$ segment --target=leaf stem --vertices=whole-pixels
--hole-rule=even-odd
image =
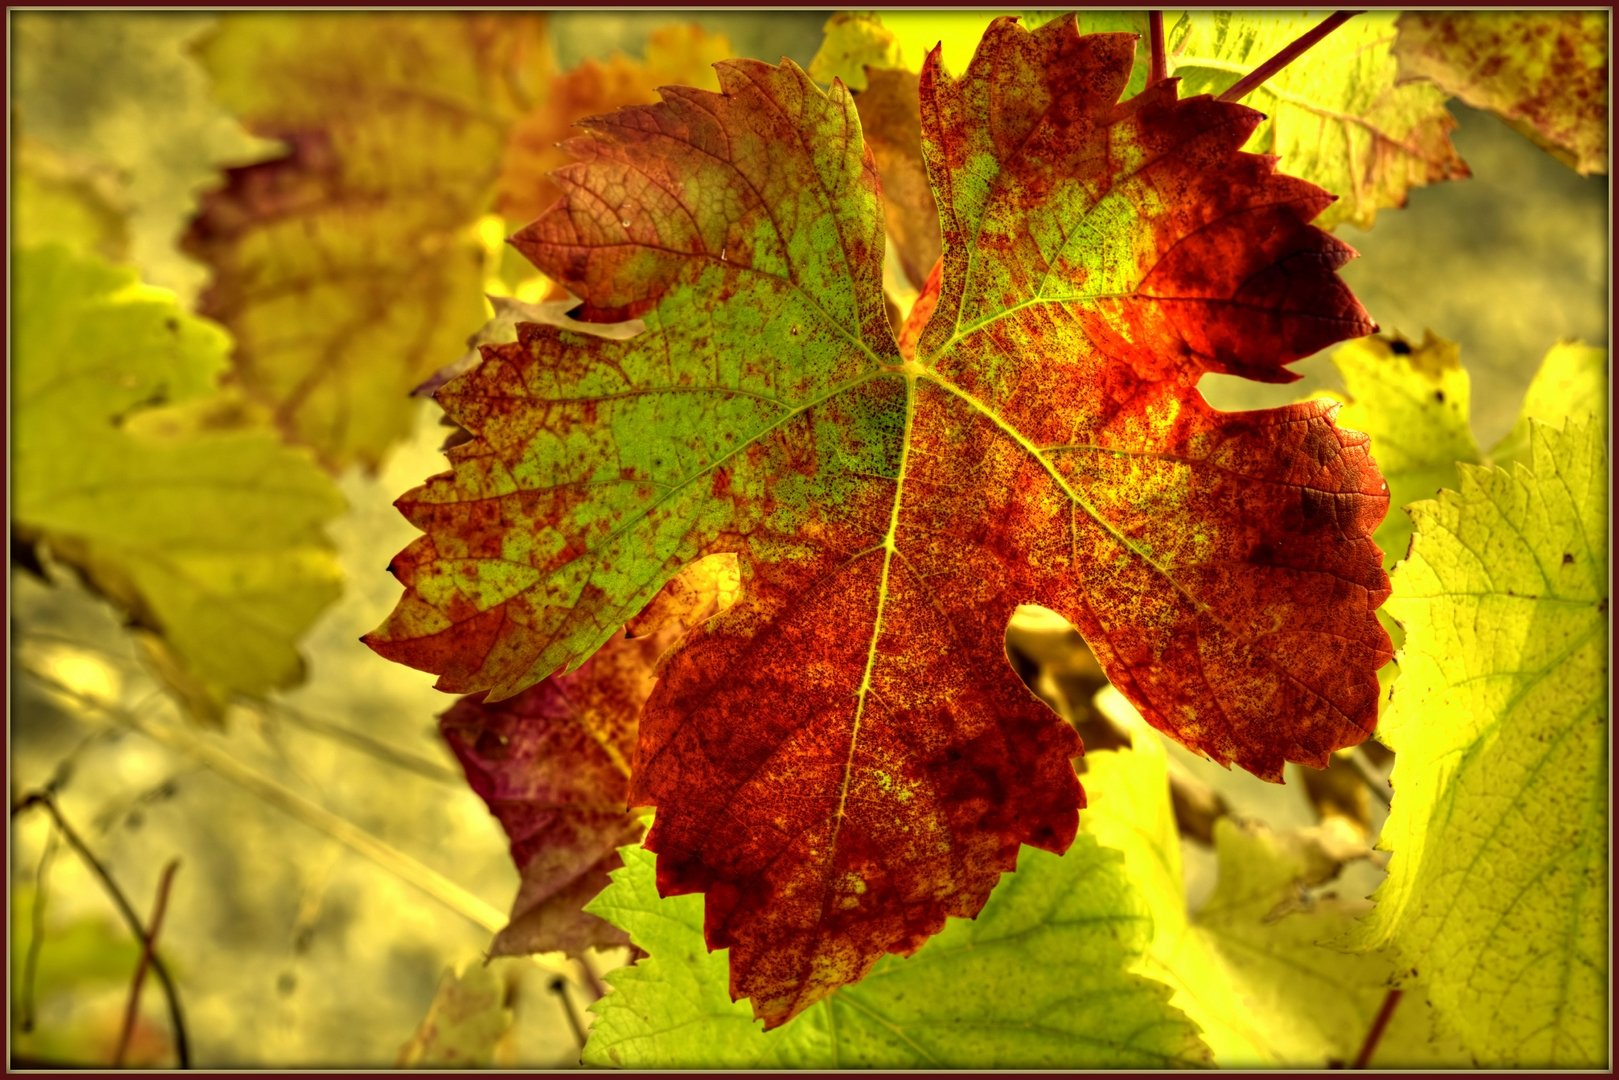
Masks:
[[[26,795],[11,808],[12,818],[34,807],[43,807],[52,818],[58,831],[100,881],[115,904],[132,934],[149,950],[150,944],[147,932],[126,896],[106,868],[68,823],[50,793],[36,790]],[[167,967],[155,952],[150,955],[150,966],[163,988],[167,1001],[179,1069],[190,1069],[189,1044],[177,989]]]
[[[1148,10],[1148,32],[1150,51],[1150,65],[1147,85],[1152,86],[1167,78],[1167,64],[1163,15],[1162,10]]]
[[[1367,1068],[1403,994],[1401,988],[1390,988],[1350,1068],[1362,1070]]]
[[[1280,50],[1218,96],[1219,101],[1235,102],[1246,96],[1283,69],[1305,52],[1360,11],[1339,11],[1328,16],[1311,29]]]
[[[151,918],[146,930],[141,954],[135,970],[125,1011],[122,1028],[113,1062],[114,1069],[123,1067],[133,1035],[139,1011],[139,1002],[147,971],[153,960],[156,939],[161,927],[174,877],[179,867],[179,859],[172,859],[165,867],[160,880]]]
[[[36,989],[39,960],[44,941],[45,929],[45,916],[48,893],[47,885],[51,868],[60,843],[59,831],[53,826],[47,838],[36,872],[35,893],[31,907],[31,936],[25,958],[22,978],[19,1025],[22,1032],[29,1033],[34,1029],[36,1013]]]
[[[549,989],[559,998],[560,1006],[582,1052],[586,1044],[587,1036],[582,1022],[568,993],[567,981],[558,975],[549,982]]]

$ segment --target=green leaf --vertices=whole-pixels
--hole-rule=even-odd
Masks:
[[[452,13],[303,13],[228,14],[200,49],[203,62],[218,82],[220,96],[254,131],[289,143],[286,157],[231,174],[227,188],[209,197],[185,244],[215,272],[199,310],[229,327],[236,340],[235,372],[247,394],[273,411],[278,425],[331,466],[377,465],[390,447],[409,433],[417,409],[408,392],[461,349],[468,329],[486,317],[482,294],[486,251],[475,225],[490,203],[510,126],[550,71],[539,17]]]
[[[17,253],[13,366],[13,530],[42,544],[123,609],[144,633],[165,676],[200,717],[215,717],[232,695],[259,695],[303,677],[294,642],[339,591],[337,564],[321,525],[342,511],[343,498],[305,455],[286,448],[234,399],[215,390],[230,342],[216,326],[183,314],[170,293],[138,285],[134,273],[56,247]]]
[[[1425,78],[1471,105],[1493,111],[1526,136],[1583,175],[1607,172],[1608,85],[1608,14],[1601,12],[1484,12],[1410,12],[1400,16],[1394,51],[1399,60],[1401,80]]]
[[[1491,462],[1505,469],[1514,461],[1531,464],[1529,428],[1531,419],[1562,428],[1570,419],[1599,418],[1609,398],[1607,350],[1565,340],[1557,344],[1548,352],[1529,387],[1515,426],[1491,452]]]
[[[1279,155],[1283,172],[1311,181],[1341,197],[1314,222],[1327,229],[1344,222],[1370,229],[1378,210],[1404,206],[1410,188],[1470,175],[1448,137],[1455,123],[1444,107],[1446,94],[1429,84],[1396,85],[1397,65],[1391,50],[1397,12],[1360,12],[1243,100],[1270,118],[1255,131],[1245,150]],[[1169,74],[1181,78],[1181,95],[1220,94],[1320,21],[1321,12],[1197,12],[1166,16]]]
[[[503,1005],[504,991],[500,978],[485,963],[469,963],[459,973],[452,969],[444,971],[436,993],[418,1029],[400,1052],[399,1065],[408,1068],[435,1067],[487,1067],[492,1063],[495,1047],[511,1026],[513,1013]]]
[[[1336,860],[1324,859],[1319,839],[1306,833],[1275,834],[1223,818],[1215,826],[1219,878],[1214,892],[1194,918],[1188,915],[1179,836],[1170,799],[1164,743],[1115,691],[1104,691],[1103,707],[1131,734],[1133,749],[1087,754],[1085,781],[1091,804],[1083,819],[1087,833],[1123,853],[1130,880],[1141,888],[1153,913],[1154,937],[1141,971],[1175,988],[1174,1003],[1200,1027],[1218,1065],[1224,1068],[1321,1067],[1352,1061],[1385,997],[1393,971],[1389,955],[1351,955],[1331,945],[1348,934],[1365,906],[1312,896],[1306,889],[1336,871]],[[1394,1067],[1454,1061],[1453,1047],[1433,1043],[1431,1020],[1419,1000],[1407,999],[1380,1042],[1373,1066]]]
[[[1389,486],[1391,510],[1374,536],[1390,567],[1405,555],[1411,533],[1411,519],[1404,509],[1410,503],[1435,495],[1441,487],[1456,485],[1455,463],[1482,460],[1469,423],[1470,382],[1455,344],[1428,333],[1420,345],[1413,346],[1398,335],[1361,338],[1335,350],[1331,357],[1344,382],[1349,402],[1337,415],[1339,425],[1371,435],[1374,458]]]
[[[24,166],[13,220],[27,223],[13,242],[88,240],[84,248],[111,257],[123,256],[72,225],[82,213],[86,187],[96,188],[94,216],[127,216],[127,255],[147,280],[190,297],[204,277],[204,270],[178,255],[174,245],[203,188],[217,184],[220,166],[248,164],[274,153],[275,144],[250,136],[212,97],[207,78],[188,50],[215,20],[181,13],[22,12],[11,22],[14,68],[12,105],[18,130],[54,159],[48,173]],[[62,205],[62,195],[76,187],[79,206]],[[37,154],[25,163],[39,165]]]
[[[1406,968],[1426,979],[1435,1009],[1482,1066],[1603,1068],[1607,1063],[1608,755],[1606,743],[1608,654],[1607,467],[1602,426],[1592,421],[1570,421],[1566,432],[1534,421],[1528,425],[1530,464],[1503,469],[1462,465],[1460,490],[1416,505],[1412,554],[1396,571],[1388,611],[1406,628],[1398,678],[1380,735],[1397,753],[1394,806],[1380,841],[1394,854],[1361,942],[1391,948]]]
[[[975,921],[951,920],[946,929],[911,958],[887,957],[859,984],[844,987],[784,1026],[764,1033],[746,1003],[729,1000],[726,955],[708,952],[703,939],[703,899],[695,894],[659,899],[652,855],[637,846],[620,849],[626,864],[588,910],[622,927],[651,957],[607,975],[611,992],[592,1007],[596,1017],[583,1057],[587,1065],[639,1068],[1164,1068],[1206,1064],[1207,1053],[1184,1016],[1167,1004],[1164,988],[1128,970],[1151,936],[1150,924],[1118,858],[1082,836],[1064,857],[1026,848],[1015,873],[1007,875]]]
[[[1373,455],[1389,486],[1391,511],[1374,535],[1390,567],[1406,555],[1413,527],[1407,506],[1458,485],[1457,463],[1478,464],[1488,460],[1502,466],[1528,458],[1528,425],[1531,418],[1560,426],[1568,419],[1593,415],[1607,399],[1607,350],[1564,341],[1547,352],[1526,395],[1516,427],[1485,457],[1476,443],[1469,420],[1471,384],[1455,344],[1430,333],[1415,347],[1398,334],[1358,339],[1335,350],[1331,359],[1344,381],[1347,397],[1323,394],[1347,402],[1336,418],[1341,426],[1371,435]]]

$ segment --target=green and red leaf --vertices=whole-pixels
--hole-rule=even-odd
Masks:
[[[568,147],[581,160],[556,174],[565,198],[514,241],[543,271],[581,297],[585,319],[642,318],[646,330],[624,342],[531,325],[438,397],[474,438],[448,451],[454,469],[401,498],[400,508],[425,534],[394,560],[406,596],[369,641],[381,654],[439,674],[441,689],[506,697],[589,656],[684,565],[710,553],[738,553],[743,596],[669,655],[644,713],[633,766],[631,801],[659,808],[649,837],[663,894],[705,891],[708,944],[731,950],[732,991],[774,1027],[870,968],[885,952],[913,953],[952,916],[973,917],[1025,843],[1060,852],[1072,841],[1083,799],[1071,764],[1079,739],[1024,687],[1005,658],[1005,626],[1019,603],[1041,603],[1071,620],[1147,720],[1200,752],[1278,780],[1285,760],[1317,764],[1371,731],[1388,640],[1374,615],[1388,588],[1372,536],[1388,505],[1363,437],[1336,429],[1323,402],[1237,415],[1213,411],[1195,389],[1207,371],[1286,382],[1288,363],[1373,326],[1334,272],[1353,252],[1309,223],[1332,197],[1241,150],[1260,114],[1206,97],[1180,100],[1170,80],[1120,104],[1135,46],[1131,35],[1078,36],[1069,17],[1032,32],[998,19],[959,80],[930,58],[920,81],[923,144],[941,215],[944,251],[933,314],[904,355],[888,324],[881,284],[884,224],[875,166],[847,91],[821,92],[795,65],[721,64],[720,93],[666,88],[663,102],[593,119]]]

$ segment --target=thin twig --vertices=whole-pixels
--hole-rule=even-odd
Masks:
[[[380,761],[432,780],[451,783],[463,782],[462,774],[448,765],[422,757],[384,742],[347,726],[312,714],[281,702],[267,704],[256,703],[256,708],[264,715],[275,715],[314,733],[331,738]]]
[[[600,1000],[606,993],[606,988],[600,975],[597,971],[593,962],[585,955],[581,954],[575,960],[583,976],[584,985],[588,987],[594,996],[594,1000]]]
[[[336,721],[322,717],[282,701],[248,703],[250,707],[264,717],[276,716],[314,733],[327,736],[381,761],[433,780],[455,783],[463,782],[462,774],[451,765],[412,753]],[[109,663],[131,668],[139,667],[123,656],[67,636],[45,631],[29,631],[27,639],[71,645],[80,651],[92,653]],[[68,754],[69,758],[75,757],[89,744],[108,736],[108,731],[93,734]],[[139,704],[165,696],[160,688],[151,694]],[[46,784],[50,790],[58,790],[55,784]]]
[[[1224,92],[1218,96],[1218,100],[1230,102],[1238,101],[1257,88],[1353,16],[1362,13],[1358,11],[1340,11],[1329,15],[1313,28],[1280,50]]]
[[[1356,747],[1347,760],[1371,792],[1385,807],[1392,807],[1392,794],[1388,780],[1379,774],[1365,755],[1362,747]]]
[[[80,703],[194,760],[227,781],[312,828],[332,838],[492,934],[502,929],[508,920],[502,912],[448,878],[342,817],[237,761],[232,755],[167,725],[80,694],[44,674],[30,669],[29,674]],[[569,967],[537,955],[529,957],[540,968],[571,980],[577,977]]]
[[[1152,86],[1167,78],[1167,66],[1163,12],[1159,10],[1148,10],[1148,33],[1150,49],[1150,65],[1147,85]]]
[[[1392,988],[1388,992],[1351,1066],[1354,1069],[1366,1069],[1382,1037],[1403,994],[1400,988]]]
[[[139,1003],[147,971],[154,957],[155,944],[167,906],[174,876],[179,866],[179,859],[172,859],[165,867],[161,876],[151,918],[146,930],[142,951],[133,978],[123,1020],[123,1024],[113,1062],[113,1068],[122,1068],[132,1039],[139,1010]]]
[[[587,1040],[587,1036],[583,1024],[567,991],[567,981],[560,977],[554,977],[549,984],[549,989],[559,998],[562,1010],[567,1021],[574,1034],[582,1053]]]
[[[115,904],[132,934],[144,945],[148,942],[145,929],[127,898],[105,867],[67,822],[50,794],[41,790],[26,795],[11,808],[12,818],[36,806],[42,807],[49,813],[62,837],[75,851],[100,881]],[[178,1064],[181,1069],[190,1069],[189,1045],[177,988],[167,967],[158,954],[153,953],[150,962],[151,969],[163,987],[169,1011]]]
[[[48,875],[60,843],[59,834],[53,824],[36,870],[34,899],[31,909],[31,936],[25,959],[22,979],[19,1027],[25,1034],[34,1030],[36,1011],[36,991],[38,964],[44,941]]]

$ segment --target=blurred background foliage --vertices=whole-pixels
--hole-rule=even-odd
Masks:
[[[442,467],[438,408],[408,391],[457,357],[478,323],[481,290],[538,302],[549,290],[500,241],[520,224],[490,195],[564,163],[545,150],[578,117],[645,97],[692,53],[813,61],[826,12],[760,13],[570,12],[533,17],[521,56],[496,15],[467,28],[501,65],[512,142],[534,161],[500,170],[501,139],[486,140],[490,161],[444,156],[425,112],[391,111],[387,94],[332,104],[330,123],[277,108],[300,71],[345,61],[347,78],[363,86],[369,47],[378,71],[435,91],[447,68],[413,68],[411,50],[433,46],[433,33],[403,32],[379,46],[364,33],[405,15],[321,16],[343,31],[309,48],[298,25],[313,14],[217,16],[75,12],[12,15],[12,241],[14,250],[52,243],[126,267],[239,335],[237,348],[296,358],[316,381],[328,376],[333,353],[269,339],[361,315],[337,338],[351,359],[413,349],[410,368],[371,362],[331,400],[392,411],[388,425],[360,436],[299,427],[297,398],[241,365],[215,392],[237,404],[220,424],[233,431],[280,434],[333,477],[326,555],[342,568],[342,595],[309,624],[287,628],[307,665],[302,682],[236,702],[202,726],[183,677],[141,641],[138,605],[112,606],[73,580],[88,569],[14,520],[10,593],[12,802],[44,791],[145,921],[169,860],[180,860],[157,944],[179,989],[193,1064],[216,1067],[488,1063],[543,1068],[575,1066],[594,975],[558,954],[479,965],[519,880],[499,826],[464,781],[434,722],[449,702],[423,674],[381,661],[357,641],[394,605],[398,586],[382,568],[414,535],[390,501]],[[1608,195],[1606,177],[1580,177],[1492,115],[1452,102],[1455,145],[1474,177],[1414,190],[1406,207],[1337,231],[1363,255],[1343,274],[1382,327],[1417,341],[1426,329],[1457,342],[1473,383],[1473,425],[1482,446],[1505,436],[1542,355],[1560,338],[1607,344]],[[42,811],[13,813],[9,893],[13,1062],[104,1064],[115,1057],[139,948],[98,879]],[[1317,824],[1335,797],[1318,782],[1275,787],[1169,748],[1186,790],[1281,829]],[[1067,630],[1031,620],[1020,641],[1025,676],[1053,702],[1082,713],[1098,685]],[[1281,388],[1210,377],[1203,388],[1224,409],[1278,404],[1342,385],[1325,355],[1300,363],[1304,382]],[[150,978],[123,1063],[167,1067],[176,1053],[164,997]],[[348,269],[289,306],[269,307],[267,280],[322,272],[294,264],[300,237]],[[254,52],[259,88],[209,70],[205,60],[254,50],[248,19],[290,37]],[[1195,837],[1184,840],[1193,908],[1213,889],[1213,852]],[[472,252],[470,276],[417,275],[416,262]],[[1339,881],[1345,895],[1365,896],[1380,872],[1362,860]],[[1374,801],[1351,812],[1373,836],[1382,810]],[[436,186],[443,174],[466,178],[466,194],[445,197]],[[304,98],[320,105],[331,89],[311,80]],[[402,184],[416,201],[408,214],[389,192]],[[620,951],[594,957],[596,970],[626,961]],[[263,220],[284,232],[248,235]]]

